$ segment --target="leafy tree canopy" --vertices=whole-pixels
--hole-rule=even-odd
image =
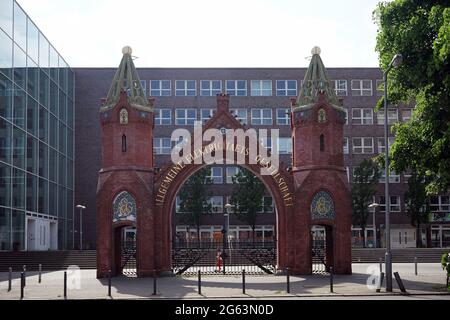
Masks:
[[[420,176],[426,177],[427,182],[426,187],[429,194],[447,190],[450,186],[450,0],[395,0],[391,2],[381,2],[374,13],[374,19],[378,26],[378,32],[376,49],[379,54],[380,64],[385,71],[395,53],[403,54],[403,63],[401,67],[392,69],[389,74],[388,94],[391,104],[395,105],[402,102],[417,104],[410,122],[393,126],[396,133],[396,140],[391,150],[391,169],[401,173],[409,169],[415,171]],[[383,98],[379,103],[379,107],[383,105]]]

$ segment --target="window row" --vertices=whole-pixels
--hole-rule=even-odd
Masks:
[[[172,125],[173,122],[177,125],[194,125],[195,121],[199,120],[205,123],[214,115],[216,109],[210,108],[205,108],[198,110],[194,108],[180,108],[174,109],[175,117],[174,122],[173,119],[173,109],[167,108],[155,109],[155,125]],[[273,114],[276,113],[276,125],[290,125],[290,110],[286,108],[278,108],[275,110],[268,108],[257,108],[247,109],[241,108],[239,109],[233,109],[230,111],[235,117],[238,120],[244,125],[248,124],[249,112],[250,114],[250,120],[252,125],[273,125]]]
[[[224,196],[211,196],[207,202],[211,205],[211,213],[224,213]],[[261,209],[257,213],[273,213],[274,211],[273,201],[272,197],[268,196],[264,196],[261,200]],[[181,204],[181,200],[178,195],[176,198],[176,213],[182,213]],[[225,196],[226,203],[230,203],[230,196]]]
[[[351,108],[351,125],[374,125],[374,112],[372,108]],[[388,109],[388,124],[391,125],[399,122],[399,109]],[[402,109],[401,112],[403,122],[406,122],[410,120],[412,115],[412,109]],[[381,110],[376,113],[377,120],[376,124],[380,125],[384,125],[385,121],[384,116],[384,112],[385,111]],[[347,115],[346,124],[348,124],[348,110]]]
[[[401,182],[400,178],[401,178],[400,174],[398,174],[394,172],[390,172],[389,175],[389,183],[399,183]],[[356,167],[353,168],[352,176],[351,180],[350,173],[350,168],[346,167],[347,176],[348,182],[352,182],[356,175],[355,174]],[[384,169],[380,168],[380,174],[379,183],[385,183],[385,173]],[[403,176],[404,176],[404,182],[407,183],[409,178],[410,178],[410,175],[405,173]]]
[[[370,137],[353,137],[352,140],[352,154],[374,154],[375,152],[374,138]],[[385,152],[385,138],[383,137],[376,138],[378,148],[377,149],[378,154]],[[350,140],[348,137],[344,137],[343,144],[343,150],[344,154],[350,154]],[[388,142],[389,148],[392,146],[395,140],[395,137],[389,137]]]
[[[273,85],[275,81],[275,95],[293,97],[297,96],[299,92],[298,80],[214,80],[174,80],[175,92],[175,96],[215,96],[225,91],[232,96],[248,96],[248,82],[250,82],[250,96],[274,96]],[[149,94],[154,97],[169,96],[173,95],[172,88],[172,80],[149,80]],[[355,79],[351,81],[350,91],[352,96],[373,96],[373,80],[369,79]],[[338,80],[331,80],[331,85],[334,89],[337,96],[348,96],[348,81],[343,79]],[[376,91],[378,96],[383,95],[383,84],[381,80],[376,80]],[[141,80],[144,91],[147,92],[147,80]],[[300,82],[300,89],[303,85],[303,79]]]
[[[153,138],[153,150],[155,155],[170,155],[174,146],[178,145],[169,138]],[[277,150],[279,155],[288,154],[292,154],[292,138],[287,138],[279,137],[278,140]],[[265,138],[260,141],[261,145],[268,149],[272,153],[275,147],[273,144],[273,138]]]

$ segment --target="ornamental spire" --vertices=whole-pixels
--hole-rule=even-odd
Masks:
[[[122,50],[123,57],[114,77],[104,105],[101,108],[101,112],[111,109],[119,102],[120,96],[123,93],[127,95],[128,103],[133,107],[147,111],[153,111],[145,94],[138,74],[133,62],[132,53],[132,48],[126,45]]]

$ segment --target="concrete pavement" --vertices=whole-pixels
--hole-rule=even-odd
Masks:
[[[446,277],[439,264],[418,264],[418,276],[414,271],[414,264],[393,264],[393,271],[399,273],[409,295],[401,295],[394,278],[394,294],[386,293],[384,287],[380,293],[376,293],[376,286],[371,287],[367,285],[376,285],[377,275],[379,268],[378,264],[353,264],[353,274],[344,276],[334,275],[334,292],[330,294],[330,279],[328,275],[290,276],[290,293],[286,292],[286,276],[246,276],[246,295],[242,291],[242,276],[202,276],[202,294],[198,295],[198,287],[197,277],[166,277],[157,279],[157,295],[153,295],[153,278],[132,278],[120,277],[112,278],[112,299],[299,299],[303,298],[314,299],[411,299],[450,299],[444,286]],[[108,279],[99,280],[95,278],[96,270],[68,271],[68,282],[67,299],[108,299]],[[36,272],[28,272],[24,291],[26,299],[63,299],[63,271],[42,273],[42,283],[38,284],[38,277]],[[8,273],[0,273],[0,300],[20,299],[20,272],[13,272],[12,292],[7,292],[8,284]]]

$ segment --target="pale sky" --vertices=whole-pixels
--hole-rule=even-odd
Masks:
[[[319,46],[322,50],[322,58],[327,67],[378,67],[378,59],[375,49],[377,28],[372,19],[372,13],[379,0],[190,0],[18,0],[18,2],[69,64],[73,67],[116,67],[120,63],[122,46],[128,45],[133,48],[133,55],[139,57],[135,62],[138,67],[307,67],[312,47]]]

